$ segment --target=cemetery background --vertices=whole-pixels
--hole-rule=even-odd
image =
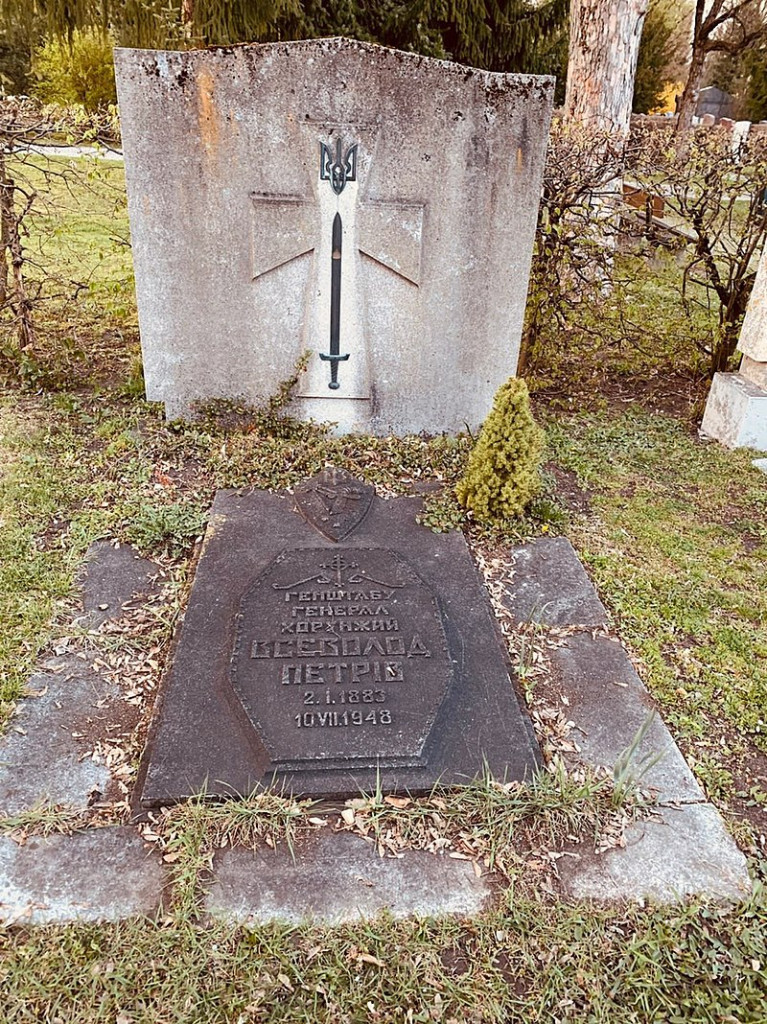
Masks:
[[[374,481],[381,493],[430,492],[424,518],[432,527],[463,526],[486,562],[502,556],[512,539],[565,532],[581,554],[706,793],[725,814],[757,877],[764,873],[765,703],[765,601],[764,483],[745,452],[727,452],[697,440],[694,420],[706,388],[699,352],[680,341],[674,253],[620,254],[617,269],[630,298],[566,309],[555,327],[569,338],[565,357],[555,334],[530,354],[537,414],[547,430],[547,491],[513,532],[482,531],[467,524],[449,489],[462,472],[470,442],[464,439],[330,439],[311,428],[282,421],[277,407],[259,413],[222,402],[200,424],[165,426],[157,409],[143,403],[119,167],[90,167],[91,184],[79,184],[48,223],[47,255],[63,278],[90,277],[90,290],[77,307],[42,307],[36,348],[20,355],[9,345],[4,363],[3,456],[9,468],[2,488],[3,706],[8,716],[38,657],[60,650],[96,653],[109,673],[135,678],[139,713],[151,698],[185,594],[212,493],[218,486],[290,487],[331,460]],[[551,868],[507,863],[515,895],[467,927],[456,920],[429,925],[386,921],[337,931],[262,929],[246,934],[196,927],[193,871],[204,863],[209,843],[237,827],[283,841],[291,826],[309,830],[308,816],[277,802],[243,808],[238,824],[191,806],[160,829],[162,847],[180,884],[178,901],[160,927],[145,922],[4,934],[0,940],[12,1014],[51,1013],[53,991],[64,1019],[161,1020],[182,1012],[191,976],[198,982],[193,1009],[203,1019],[280,1019],[303,1011],[315,1019],[406,1013],[464,1019],[469,1005],[479,1020],[562,1015],[567,1019],[649,1020],[671,1011],[758,1021],[764,994],[764,892],[733,913],[714,908],[598,909],[556,902],[546,891]],[[89,542],[100,535],[135,544],[166,570],[166,600],[94,637],[71,629],[73,579]],[[498,806],[481,793],[430,811],[444,816],[453,852],[464,852],[457,830],[469,823],[476,852],[510,856],[502,826],[511,822],[538,854],[565,832],[585,834],[614,823],[607,792],[594,782],[555,781],[531,834],[521,825],[530,808],[516,807],[501,821]],[[119,795],[112,806],[93,809],[86,822],[57,810],[1,823],[4,830],[22,841],[38,832],[125,819]],[[419,807],[359,806],[355,817],[421,843]],[[536,683],[547,637],[531,627],[516,657],[534,709],[553,713]],[[102,757],[111,757],[129,787],[143,733],[134,718]],[[555,750],[567,709],[555,709],[548,739]],[[701,313],[696,336],[713,322]],[[650,317],[656,343],[646,343]]]

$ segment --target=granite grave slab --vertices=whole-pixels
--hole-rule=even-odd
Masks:
[[[417,524],[418,498],[383,499],[343,471],[328,469],[302,486],[295,495],[223,491],[217,495],[184,622],[143,763],[139,802],[143,809],[179,800],[205,789],[210,796],[240,795],[269,784],[301,796],[344,797],[376,789],[423,792],[437,784],[465,784],[488,768],[497,778],[519,779],[533,774],[541,759],[528,716],[520,704],[489,602],[461,533],[436,534]]]
[[[189,416],[194,403],[215,398],[242,398],[257,405],[275,393],[305,351],[310,354],[291,412],[338,425],[340,430],[379,434],[476,429],[485,418],[496,390],[516,370],[555,79],[489,72],[349,39],[334,38],[179,52],[117,49],[115,58],[147,398],[164,402],[168,417]]]

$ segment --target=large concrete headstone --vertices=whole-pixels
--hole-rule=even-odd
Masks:
[[[343,38],[184,52],[116,50],[116,65],[147,398],[164,402],[168,417],[187,416],[193,403],[214,398],[241,398],[259,404],[290,376],[303,352],[311,353],[292,410],[299,415],[377,434],[459,430],[480,425],[500,384],[515,372],[523,317],[553,92],[553,78],[491,73]]]
[[[138,803],[147,808],[183,798],[205,789],[209,795],[245,794],[258,786],[275,785],[299,795],[342,797],[376,790],[423,792],[438,784],[465,784],[488,769],[499,779],[528,777],[542,762],[530,721],[518,701],[488,600],[461,533],[438,535],[415,522],[418,499],[381,500],[368,486],[338,470],[327,470],[301,487],[295,496],[225,491],[217,495],[183,626],[143,766]]]

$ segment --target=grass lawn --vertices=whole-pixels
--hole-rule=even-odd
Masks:
[[[710,800],[718,806],[751,862],[756,894],[743,906],[597,907],[559,900],[513,852],[521,842],[545,850],[563,830],[592,834],[614,814],[607,791],[597,782],[552,777],[537,790],[445,797],[445,829],[467,833],[486,859],[500,856],[507,882],[494,909],[471,921],[399,922],[386,918],[345,928],[237,928],[207,923],[198,918],[201,871],[223,828],[254,842],[304,826],[307,808],[239,802],[219,813],[192,804],[166,821],[164,839],[177,879],[176,899],[161,920],[14,930],[0,933],[2,1021],[74,1024],[247,1024],[260,1021],[397,1022],[762,1022],[767,1020],[767,899],[763,887],[767,825],[767,479],[751,466],[750,455],[699,441],[690,414],[700,397],[695,360],[674,368],[670,349],[651,354],[601,349],[551,373],[536,369],[537,414],[547,433],[546,493],[526,520],[487,534],[466,523],[451,493],[469,451],[469,438],[329,439],[319,430],[223,404],[194,425],[165,424],[157,407],[142,402],[137,379],[137,342],[119,168],[111,167],[101,177],[60,191],[63,207],[40,218],[41,251],[59,281],[91,280],[76,304],[56,301],[41,315],[39,349],[19,358],[6,341],[0,414],[0,713],[6,724],[34,663],[66,628],[76,570],[90,541],[104,536],[129,541],[163,562],[174,585],[169,609],[145,638],[161,668],[189,576],[191,560],[216,487],[288,487],[329,461],[366,476],[383,494],[402,493],[427,480],[443,485],[428,501],[423,520],[432,527],[465,527],[475,544],[498,551],[519,537],[564,531],[579,551],[640,671]],[[396,810],[374,807],[418,846],[424,808],[416,804]],[[668,286],[637,283],[638,302],[673,308]]]

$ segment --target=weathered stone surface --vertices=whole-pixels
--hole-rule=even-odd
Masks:
[[[284,844],[275,851],[234,849],[218,855],[214,862],[214,881],[206,901],[209,914],[246,924],[295,923],[310,920],[331,926],[375,916],[385,910],[394,916],[437,917],[447,915],[467,916],[479,913],[493,897],[489,874],[477,879],[471,863],[420,851],[407,851],[402,858],[380,858],[374,846],[348,833],[330,833],[295,847],[294,857]]]
[[[82,600],[85,614],[82,621],[94,629],[107,620],[119,618],[124,606],[137,596],[157,593],[160,568],[154,563],[139,556],[130,545],[117,545],[108,541],[97,541],[89,547],[81,581]]]
[[[512,584],[507,590],[505,601],[515,620],[520,623],[535,621],[547,626],[573,625],[598,626],[607,623],[607,614],[586,572],[570,542],[564,537],[542,538],[513,549],[514,573]]]
[[[113,921],[139,914],[151,914],[159,908],[165,877],[159,856],[148,849],[136,832],[125,826],[89,830],[73,835],[58,835],[46,838],[31,837],[21,847],[9,838],[0,836],[0,920],[4,925],[63,923],[71,921]]]
[[[621,644],[613,640],[584,633],[572,636],[562,646],[551,651],[552,664],[562,693],[567,699],[567,716],[574,723],[573,737],[580,749],[580,760],[591,766],[600,765],[612,769],[620,755],[631,745],[640,728],[653,711],[653,703]],[[692,802],[704,799],[703,793],[660,716],[656,714],[651,727],[634,756],[635,775],[656,756],[659,762],[647,768],[638,780],[642,789],[653,789],[660,802]]]
[[[554,79],[491,73],[351,40],[327,39],[185,52],[115,51],[147,396],[165,403],[167,416],[187,415],[194,401],[234,396],[260,403],[290,376],[302,351],[311,352],[294,407],[296,414],[378,434],[473,429],[485,418],[497,387],[515,371],[525,302]],[[330,364],[319,356],[330,353],[333,223],[340,216],[340,339],[337,390],[330,389]]]
[[[745,858],[728,833],[717,810],[709,804],[694,804],[677,808],[663,807],[659,814],[631,825],[627,831],[625,848],[611,850],[602,854],[584,853],[581,847],[574,848],[577,857],[562,857],[557,863],[566,893],[573,897],[599,900],[648,899],[659,902],[672,902],[692,896],[738,901],[748,895],[751,887]]]
[[[758,362],[767,362],[767,248],[761,256],[754,285],[750,296],[739,339],[738,348],[743,354]]]
[[[739,368],[739,374],[746,379],[764,391],[767,391],[767,362],[758,362],[744,355],[741,360],[741,364]]]
[[[114,687],[106,683],[91,667],[92,656],[82,659],[73,655],[51,658],[44,664],[45,671],[32,675],[28,684],[29,696],[21,701],[5,735],[0,738],[0,814],[12,815],[46,802],[83,809],[104,794],[110,779],[109,769],[81,756],[88,735],[108,713],[98,706],[114,693]]]
[[[247,793],[258,785],[274,784],[305,795],[347,796],[374,789],[424,791],[439,781],[449,784],[465,782],[483,772],[485,762],[496,777],[521,778],[539,766],[540,756],[528,717],[516,697],[488,600],[461,533],[437,535],[415,523],[418,499],[372,500],[368,514],[338,545],[298,514],[289,495],[227,492],[217,494],[182,631],[145,759],[140,801],[145,807],[180,799],[206,787],[209,794]]]
[[[739,374],[718,373],[714,376],[701,427],[702,435],[712,438],[731,448],[750,447],[762,451],[767,451],[767,392]]]
[[[767,452],[767,348],[767,249],[761,257],[737,347],[744,354],[740,374],[715,374],[708,398],[701,428],[702,435],[716,439],[729,448],[751,447]]]

